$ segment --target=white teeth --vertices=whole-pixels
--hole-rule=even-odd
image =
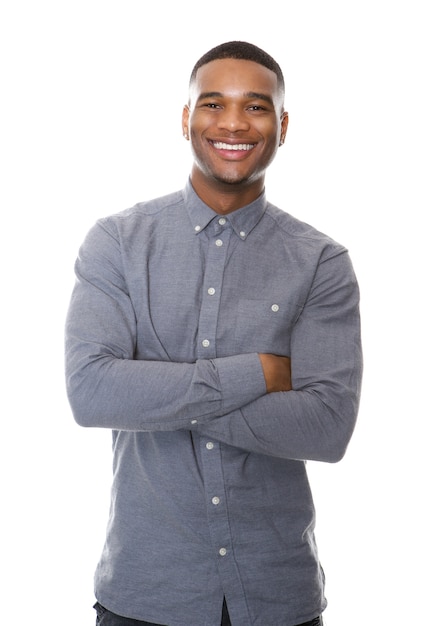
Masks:
[[[254,144],[229,144],[221,142],[214,142],[213,144],[216,149],[225,150],[243,150],[247,151],[252,149],[254,146]]]

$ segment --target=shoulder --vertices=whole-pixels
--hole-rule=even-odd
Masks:
[[[93,226],[92,231],[95,233],[102,231],[110,236],[120,238],[123,236],[129,237],[143,230],[150,228],[156,223],[168,221],[173,212],[178,211],[184,207],[184,202],[182,193],[180,191],[146,201],[140,202],[124,210],[99,218]]]
[[[300,246],[301,249],[309,249],[310,252],[331,256],[348,251],[341,243],[336,241],[330,236],[320,231],[313,226],[297,218],[285,211],[270,203],[267,204],[266,217],[270,218],[275,226],[282,234],[283,239],[293,246]]]
[[[144,241],[157,225],[172,223],[173,211],[177,212],[182,209],[184,204],[182,192],[175,192],[170,194],[146,201],[137,203],[133,206],[118,212],[97,219],[88,232],[83,243],[84,248],[96,249],[98,254],[107,249],[111,250],[126,246],[139,245],[140,241]]]
[[[177,191],[170,194],[146,201],[140,202],[131,207],[119,212],[110,215],[99,220],[99,223],[123,222],[135,220],[138,220],[142,218],[155,216],[164,211],[183,205],[183,195],[181,191]]]

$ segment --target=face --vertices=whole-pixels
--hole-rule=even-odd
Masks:
[[[255,62],[237,59],[223,59],[213,61],[201,67],[198,71],[195,83],[191,87],[189,105],[184,107],[182,123],[184,131],[190,139],[194,160],[191,177],[195,191],[204,190],[214,193],[242,192],[246,195],[249,202],[258,197],[264,186],[264,175],[286,133],[288,120],[287,113],[283,111],[283,95],[277,84],[277,78],[274,72]]]

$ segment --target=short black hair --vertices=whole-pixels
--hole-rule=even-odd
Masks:
[[[192,71],[190,78],[190,86],[194,82],[198,70],[204,65],[212,61],[220,59],[237,59],[253,61],[263,66],[272,71],[276,74],[279,87],[284,94],[285,88],[285,83],[283,73],[278,63],[266,52],[257,46],[253,44],[243,41],[231,41],[219,45],[206,52],[196,63]]]

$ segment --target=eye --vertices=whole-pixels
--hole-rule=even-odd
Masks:
[[[263,113],[268,111],[268,109],[266,106],[257,104],[253,104],[255,105],[250,105],[248,108],[249,111],[259,113]]]
[[[213,102],[208,102],[210,103],[205,103],[204,102],[203,107],[211,109],[216,109],[220,108],[218,104]]]

